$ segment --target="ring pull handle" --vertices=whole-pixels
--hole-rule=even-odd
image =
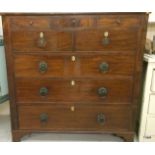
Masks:
[[[39,64],[39,69],[40,73],[45,73],[47,71],[48,67],[47,63],[45,61],[41,61]]]
[[[97,116],[97,123],[101,125],[104,125],[105,123],[105,115],[103,113],[99,113]]]
[[[109,69],[109,64],[106,62],[102,62],[99,66],[100,71],[104,73],[108,71]]]
[[[40,114],[40,115],[39,119],[40,117],[40,122],[45,123],[48,121],[48,114],[44,113]]]
[[[42,89],[41,87],[39,92],[41,96],[46,96],[48,93],[48,89],[46,87],[42,87]]]
[[[102,44],[105,45],[109,45],[110,43],[109,32],[107,31],[104,32],[104,37],[102,41]]]
[[[107,88],[103,87],[102,87],[98,89],[98,95],[102,97],[103,97],[107,96],[108,92]]]
[[[43,48],[46,46],[46,41],[45,36],[43,32],[40,32],[39,35],[38,43],[38,47]]]

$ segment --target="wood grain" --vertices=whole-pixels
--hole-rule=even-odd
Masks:
[[[78,51],[118,51],[129,52],[133,52],[136,50],[137,36],[137,30],[135,29],[132,30],[128,29],[113,29],[109,27],[109,28],[92,29],[88,29],[74,32],[76,33],[75,49]],[[103,45],[102,40],[103,42],[104,36],[104,32],[108,32],[109,34],[108,38],[110,39],[110,43],[107,45]]]
[[[132,102],[132,83],[133,83],[132,79],[126,78],[128,79],[113,79],[115,78],[109,79],[105,78],[105,79],[92,80],[92,79],[65,79],[67,80],[59,79],[52,79],[54,80],[48,79],[27,79],[23,78],[21,79],[16,79],[16,100],[19,104],[20,102],[27,103],[36,103],[40,102],[47,103],[52,102],[54,103],[59,102],[59,104],[63,104],[63,102],[77,102],[85,104],[96,104],[94,103],[98,102],[101,104],[131,104]],[[108,91],[108,93],[106,97],[100,97],[98,93],[98,89],[102,87],[105,87]],[[41,96],[39,92],[41,87],[46,87],[48,90],[48,94],[45,96]],[[75,86],[71,86],[71,80],[75,80]]]
[[[128,131],[129,126],[130,127],[132,115],[131,116],[131,111],[129,108],[117,107],[110,107],[102,106],[104,107],[98,106],[75,106],[75,110],[73,113],[70,109],[70,106],[38,106],[37,108],[34,106],[21,106],[18,108],[19,114],[19,125],[20,129],[37,129],[45,130],[50,129],[51,131],[54,130],[62,131],[65,130],[74,130],[78,131],[80,130],[91,131],[95,130],[96,131],[106,131],[106,130],[115,132],[116,130],[120,131]],[[97,122],[97,115],[101,113],[105,114],[105,123],[106,124],[102,125]],[[46,113],[48,115],[48,119],[47,122],[40,122],[40,116],[42,113]]]
[[[19,141],[22,136],[35,132],[45,132],[102,133],[111,133],[122,137],[128,141],[132,141],[135,133],[136,121],[138,120],[137,113],[139,97],[141,89],[142,58],[145,41],[148,13],[69,13],[61,14],[57,13],[53,14],[49,13],[44,14],[2,13],[3,17],[3,23],[5,46],[6,57],[8,72],[11,118],[12,126],[13,141]],[[48,66],[46,73],[40,73],[38,66],[41,61],[45,61]],[[99,113],[105,114],[105,125],[98,125],[96,118]],[[109,93],[104,97],[98,96],[98,89],[105,86]],[[106,62],[109,66],[108,71],[104,73],[98,68],[102,62]],[[47,113],[49,120],[45,123],[40,123],[40,113]],[[44,47],[40,47],[39,40],[41,31],[44,35],[44,40],[46,43]],[[103,45],[104,32],[108,32],[109,45]],[[39,92],[41,87],[47,87],[48,91],[47,95],[41,96]],[[70,60],[73,55],[75,57],[75,61]],[[70,84],[73,79],[76,85]],[[71,112],[71,106],[74,106],[73,110]]]
[[[134,72],[134,56],[132,55],[127,56],[122,54],[123,55],[105,54],[77,54],[79,53],[71,54],[61,54],[57,55],[45,54],[43,53],[39,55],[33,54],[15,55],[14,57],[15,69],[15,77],[47,77],[51,78],[58,77],[93,77],[91,78],[98,77],[103,78],[103,77],[111,75],[115,76],[132,76]],[[42,62],[46,62],[48,67],[46,72],[42,74],[39,70],[39,63]],[[103,72],[100,70],[100,66],[103,62],[108,64],[109,66],[108,70],[107,72]],[[75,55],[75,62],[72,62],[71,57]]]

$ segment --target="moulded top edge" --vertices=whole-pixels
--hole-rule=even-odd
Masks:
[[[28,15],[33,15],[37,16],[48,15],[101,15],[112,14],[110,15],[115,14],[130,14],[128,15],[136,14],[134,15],[139,14],[149,14],[152,12],[46,12],[48,13],[42,12],[44,13],[39,12],[35,12],[31,13],[30,11],[30,13],[22,12],[21,13],[17,12],[7,12],[9,13],[5,12],[1,12],[0,15],[4,16],[11,15],[23,15],[21,16]]]

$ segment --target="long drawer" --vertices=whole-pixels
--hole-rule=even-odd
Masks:
[[[19,125],[19,129],[23,129],[46,130],[50,129],[50,131],[75,131],[73,130],[80,131],[114,131],[118,130],[123,131],[130,131],[132,122],[132,112],[130,108],[117,107],[113,107],[87,106],[75,106],[73,111],[72,107],[68,106],[19,106],[18,109]]]
[[[14,57],[15,69],[15,77],[75,77],[73,76],[80,77],[102,77],[110,75],[115,76],[113,75],[124,76],[132,76],[134,72],[134,56],[132,55],[128,55],[128,56],[121,54],[123,55],[105,54],[71,54],[51,55],[47,54],[41,55],[37,55],[33,54],[29,55],[23,54],[19,54],[21,55],[15,55]]]
[[[132,78],[121,78],[121,79],[110,77],[112,78],[94,79],[54,79],[42,78],[36,79],[30,78],[24,79],[26,78],[17,78],[16,81],[16,99],[19,104],[24,103],[26,104],[42,102],[45,103],[53,103],[62,102],[66,103],[70,102],[74,102],[86,104],[94,104],[98,103],[103,104],[130,104],[132,101],[132,88],[133,82]]]

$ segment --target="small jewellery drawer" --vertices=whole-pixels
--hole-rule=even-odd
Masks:
[[[17,78],[16,81],[16,101],[20,104],[26,104],[42,102],[45,103],[51,103],[62,102],[66,103],[70,102],[74,102],[86,104],[97,104],[95,103],[104,104],[130,104],[132,101],[132,87],[133,83],[132,78],[125,78],[117,79],[119,78],[107,77],[109,78],[97,79],[61,79],[39,78]]]
[[[101,27],[108,28],[110,27],[118,29],[116,28],[137,28],[137,30],[141,23],[141,20],[139,16],[125,15],[98,15],[97,18],[97,27]]]
[[[51,131],[61,131],[74,130],[78,131],[82,130],[89,131],[110,131],[115,130],[113,131],[120,130],[125,131],[131,129],[132,117],[132,113],[130,108],[117,107],[113,107],[87,106],[76,106],[70,105],[72,106],[20,106],[18,107],[19,117],[19,128],[22,129],[33,129],[37,130],[42,129],[42,130],[51,129]]]
[[[21,16],[10,16],[10,23],[11,29],[12,31],[25,30],[44,30],[42,29],[46,30],[50,29],[50,16],[23,16],[25,17]]]

